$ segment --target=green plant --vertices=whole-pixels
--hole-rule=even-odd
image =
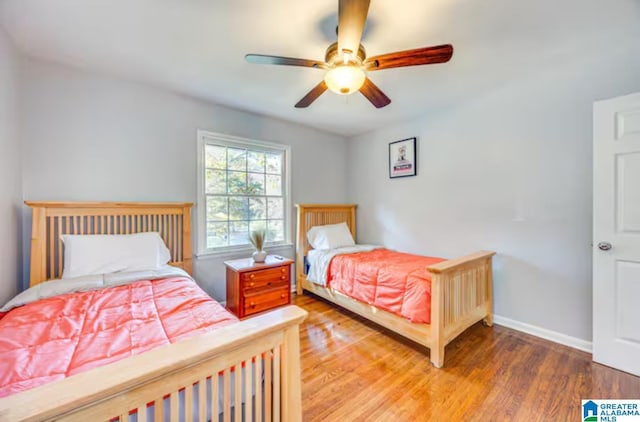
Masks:
[[[266,231],[263,229],[257,229],[259,230],[254,230],[250,232],[249,239],[251,243],[256,249],[258,251],[262,251],[265,241],[266,235]]]

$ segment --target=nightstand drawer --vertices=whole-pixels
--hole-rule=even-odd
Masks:
[[[248,272],[242,275],[244,289],[254,289],[271,286],[274,286],[278,284],[288,283],[289,277],[289,266],[284,267],[273,268],[256,271]]]
[[[256,294],[260,291],[286,288],[289,284],[288,277],[283,279],[271,280],[245,281],[243,284],[243,293],[246,295]]]
[[[265,293],[256,295],[248,295],[244,297],[244,310],[245,315],[250,315],[256,313],[289,303],[289,297],[290,293],[286,285],[284,289],[269,291]]]

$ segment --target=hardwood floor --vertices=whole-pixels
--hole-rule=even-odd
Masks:
[[[581,399],[611,398],[640,399],[640,378],[592,362],[590,354],[498,326],[486,327],[478,323],[446,347],[445,368],[435,369],[429,364],[428,350],[314,296],[294,296],[293,303],[309,311],[309,316],[301,328],[303,419],[307,421],[496,421],[557,421],[582,420]]]

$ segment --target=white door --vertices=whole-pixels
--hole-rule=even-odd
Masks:
[[[593,360],[640,376],[640,93],[594,103],[594,182],[593,273]]]

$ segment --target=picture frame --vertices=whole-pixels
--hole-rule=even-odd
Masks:
[[[408,177],[417,175],[416,137],[413,137],[389,143],[389,178],[395,178]]]

